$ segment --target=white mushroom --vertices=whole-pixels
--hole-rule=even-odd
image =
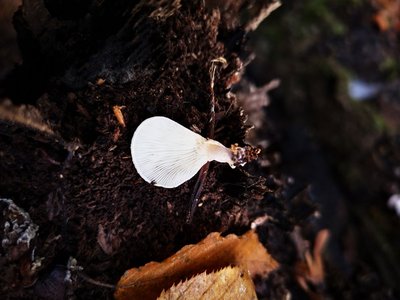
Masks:
[[[190,179],[198,172],[203,165],[210,161],[216,161],[230,164],[233,169],[236,166],[233,151],[220,143],[211,139],[207,139],[172,120],[166,117],[156,116],[147,119],[140,124],[133,135],[131,146],[132,159],[135,167],[140,176],[146,181],[160,187],[169,188],[173,188],[178,186]]]

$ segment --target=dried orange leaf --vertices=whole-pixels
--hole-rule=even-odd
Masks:
[[[267,274],[278,267],[278,263],[271,257],[263,246],[259,241],[257,235],[253,230],[240,237],[232,234],[222,238],[219,233],[211,233],[203,240],[195,245],[189,245],[184,247],[175,254],[161,263],[151,262],[140,268],[136,268],[126,271],[118,283],[115,294],[115,298],[119,300],[126,299],[153,299],[157,297],[163,289],[167,289],[183,280],[205,271],[212,272],[231,265],[238,266],[245,270],[249,271],[251,276],[260,275],[262,276]]]
[[[204,272],[190,279],[173,286],[168,291],[163,291],[157,299],[161,300],[188,299],[239,299],[257,299],[254,285],[247,271],[242,270],[238,267],[226,267],[219,271],[208,274]]]
[[[400,2],[397,0],[372,0],[372,4],[374,5],[377,10],[376,14],[373,17],[374,22],[375,22],[381,31],[387,31],[393,29],[399,32],[400,26]]]

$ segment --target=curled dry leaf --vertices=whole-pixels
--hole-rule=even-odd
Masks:
[[[188,245],[184,247],[175,254],[161,263],[151,262],[142,267],[129,270],[124,274],[118,283],[115,294],[115,298],[119,300],[126,299],[155,299],[162,291],[181,281],[192,277],[205,271],[210,272],[232,265],[239,266],[244,270],[249,272],[251,276],[259,275],[264,276],[278,267],[278,263],[271,257],[263,246],[259,241],[257,235],[254,231],[250,231],[240,237],[232,234],[222,238],[219,233],[211,233],[203,240],[195,245]]]
[[[221,270],[208,274],[204,272],[190,279],[173,286],[165,292],[164,290],[158,298],[158,300],[189,299],[223,299],[227,300],[232,299],[240,299],[244,300],[257,299],[254,285],[247,271],[242,270],[238,267],[226,267]]]
[[[303,254],[305,260],[297,263],[296,269],[296,274],[297,280],[301,287],[312,296],[315,294],[312,288],[309,287],[308,283],[310,283],[316,287],[320,286],[324,284],[325,276],[323,260],[323,252],[328,241],[330,233],[328,229],[324,229],[319,231],[316,237],[313,249],[311,254],[310,249],[306,249]]]
[[[396,0],[371,0],[372,4],[377,8],[377,11],[373,17],[374,21],[381,31],[387,31],[393,29],[398,32],[400,31],[400,1]]]

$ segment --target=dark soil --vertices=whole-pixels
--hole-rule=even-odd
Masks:
[[[399,296],[400,266],[398,230],[400,219],[385,203],[391,195],[400,193],[399,174],[394,171],[400,169],[399,106],[399,59],[398,32],[380,32],[370,19],[375,9],[369,4],[344,3],[328,4],[323,1],[309,1],[304,6],[290,0],[253,33],[247,27],[268,4],[255,1],[205,1],[97,1],[30,0],[23,3],[13,17],[22,63],[9,70],[0,80],[0,198],[11,199],[16,207],[1,201],[0,236],[3,242],[0,251],[0,292],[8,299],[112,299],[113,289],[93,284],[71,269],[71,257],[89,278],[114,285],[127,269],[152,261],[161,261],[185,245],[198,242],[211,232],[243,234],[257,217],[268,216],[268,220],[257,228],[260,239],[281,267],[268,277],[255,281],[260,299],[281,299],[290,295],[295,299],[394,299]],[[145,182],[137,173],[131,161],[130,142],[135,128],[146,118],[157,115],[166,116],[189,128],[197,128],[203,136],[208,136],[212,93],[216,100],[215,139],[226,145],[235,143],[244,144],[251,119],[260,121],[250,141],[264,147],[259,161],[234,170],[225,165],[212,163],[193,222],[186,224],[186,218],[196,177],[174,189],[159,188]],[[312,244],[322,228],[330,229],[330,239],[324,253],[325,279],[318,283],[309,282],[307,291],[299,285],[297,267],[303,256],[294,236]],[[379,82],[384,87],[369,102],[354,102],[345,91],[349,76]],[[277,77],[281,78],[281,86],[269,94],[270,106],[243,112],[242,108],[254,98],[253,83],[260,86]],[[210,88],[210,61],[222,56],[228,61],[227,67],[217,67],[214,92]],[[120,124],[113,112],[113,106],[120,106],[126,126]],[[260,104],[266,96],[265,92],[256,99]],[[250,64],[253,50],[258,57]],[[24,233],[28,240],[18,240]]]

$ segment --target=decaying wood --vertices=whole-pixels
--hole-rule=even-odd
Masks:
[[[226,92],[243,65],[239,56],[243,54],[246,31],[242,29],[237,9],[230,18],[221,6],[205,5],[204,1],[94,1],[24,0],[14,17],[23,63],[3,84],[1,97],[9,96],[13,102],[29,104],[40,118],[25,115],[23,122],[9,116],[12,109],[0,114],[0,143],[3,158],[0,162],[0,195],[12,198],[17,204],[28,210],[33,221],[39,225],[39,237],[35,251],[43,260],[43,276],[36,282],[39,295],[74,293],[74,288],[82,288],[83,282],[66,286],[60,279],[61,273],[50,266],[55,264],[66,265],[68,256],[74,256],[90,278],[100,281],[112,282],[130,266],[151,260],[162,259],[184,245],[198,241],[212,231],[224,231],[233,227],[249,226],[248,205],[257,207],[265,192],[264,179],[251,176],[245,172],[211,164],[207,181],[204,185],[201,199],[203,203],[190,225],[186,224],[185,217],[195,182],[192,180],[173,190],[165,190],[145,183],[135,171],[129,154],[129,143],[135,128],[145,118],[156,115],[166,116],[188,127],[195,127],[206,134],[209,127],[210,89],[209,71],[214,58],[223,57],[227,60],[227,68],[215,70],[215,136],[226,145],[243,142],[248,126],[244,124],[245,118],[233,94]],[[248,1],[241,4],[240,10],[252,9],[250,16],[260,16],[269,2]],[[47,282],[57,282],[58,292],[46,294]],[[93,287],[89,295],[104,296],[110,292]],[[33,133],[20,133],[27,123]],[[14,278],[4,278],[12,286]],[[5,129],[4,123],[12,124]]]

